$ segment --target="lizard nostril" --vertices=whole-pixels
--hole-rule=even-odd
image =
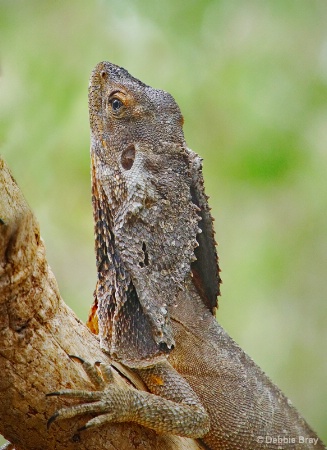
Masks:
[[[104,80],[107,76],[106,70],[105,72],[104,70],[100,72],[100,75]]]
[[[122,167],[126,170],[130,170],[132,167],[135,159],[135,155],[136,151],[135,152],[135,147],[133,144],[129,144],[125,150],[123,150],[121,157],[121,161]]]

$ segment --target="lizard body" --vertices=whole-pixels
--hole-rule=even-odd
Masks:
[[[91,330],[99,334],[101,346],[111,357],[138,373],[151,392],[121,391],[110,382],[106,388],[91,369],[87,369],[91,379],[100,388],[93,396],[94,402],[58,411],[49,421],[91,411],[98,414],[86,427],[99,425],[108,421],[134,421],[157,431],[201,438],[210,450],[226,449],[245,450],[286,448],[323,449],[324,445],[282,393],[228,335],[216,321],[214,316],[219,292],[220,278],[211,216],[203,185],[201,159],[186,146],[182,129],[183,119],[178,106],[170,94],[150,87],[131,76],[126,70],[107,62],[97,64],[92,74],[89,87],[89,102],[91,133],[92,186],[98,278],[94,303],[88,323]],[[92,393],[81,393],[79,398],[91,400]],[[77,397],[76,393],[63,391],[58,394]],[[299,444],[299,435],[306,440]]]

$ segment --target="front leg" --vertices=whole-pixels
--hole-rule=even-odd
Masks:
[[[56,419],[65,419],[89,413],[97,415],[88,421],[79,431],[92,427],[98,426],[108,422],[134,422],[154,430],[159,433],[167,433],[187,437],[196,438],[201,437],[209,431],[209,418],[195,393],[188,384],[172,367],[168,362],[160,363],[145,369],[137,371],[151,392],[138,391],[133,388],[122,388],[114,384],[110,366],[97,363],[93,366],[79,358],[73,358],[81,362],[90,380],[97,390],[89,391],[63,390],[46,395],[51,396],[63,396],[83,400],[87,402],[58,410],[48,421],[48,428]]]

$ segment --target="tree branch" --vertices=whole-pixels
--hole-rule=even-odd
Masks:
[[[75,315],[71,309],[61,299],[56,281],[45,257],[45,251],[38,224],[4,162],[0,158],[0,364],[0,432],[14,445],[16,450],[55,449],[93,449],[132,450],[137,449],[193,450],[202,448],[200,443],[190,439],[168,436],[159,436],[154,432],[132,423],[115,424],[79,433],[75,431],[87,421],[85,417],[56,422],[48,431],[46,425],[48,420],[55,410],[74,403],[74,400],[50,397],[46,397],[46,393],[63,389],[92,389],[81,366],[69,358],[70,354],[78,355],[90,362],[98,361],[109,362],[107,356],[100,350],[98,340]],[[118,371],[114,369],[115,381],[123,386],[127,387],[127,381]]]

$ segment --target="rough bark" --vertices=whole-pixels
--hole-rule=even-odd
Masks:
[[[14,445],[16,450],[79,449],[99,450],[104,449],[127,450],[142,449],[189,450],[202,448],[200,444],[193,440],[171,436],[159,436],[152,431],[130,423],[112,424],[96,429],[77,433],[77,429],[85,423],[86,417],[56,422],[47,430],[47,421],[54,411],[66,405],[73,404],[73,400],[45,396],[46,393],[65,388],[92,389],[81,366],[70,359],[68,355],[78,355],[91,362],[98,361],[109,362],[106,356],[101,352],[97,339],[75,315],[73,311],[64,303],[60,296],[57,283],[45,257],[45,251],[38,224],[11,174],[0,158],[0,433]],[[127,386],[126,378],[115,369],[115,381],[121,385]]]

